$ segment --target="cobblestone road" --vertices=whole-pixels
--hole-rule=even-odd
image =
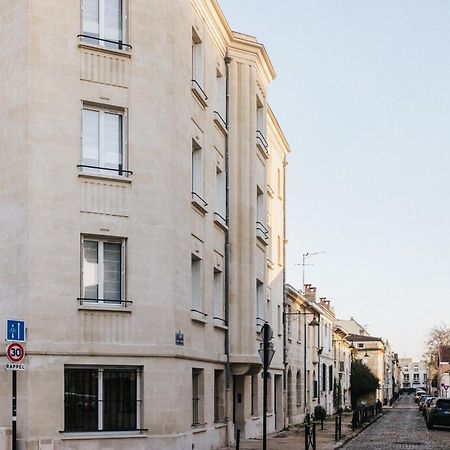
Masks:
[[[414,394],[409,395],[404,395],[400,398],[395,407],[390,410],[374,424],[369,427],[344,447],[345,450],[388,450],[400,449],[433,450],[450,450],[450,428],[437,428],[433,430],[427,430],[424,419],[414,402]]]

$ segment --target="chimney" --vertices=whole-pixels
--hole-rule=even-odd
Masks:
[[[330,309],[330,300],[329,300],[325,297],[320,297],[320,304],[325,307],[325,308]]]
[[[304,288],[305,292],[305,296],[308,301],[316,303],[316,287],[311,286],[311,284],[305,284]]]

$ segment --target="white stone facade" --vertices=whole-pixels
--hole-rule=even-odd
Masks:
[[[401,388],[405,389],[410,388],[426,387],[428,383],[428,370],[426,361],[412,358],[399,358],[399,364],[401,373],[400,378]]]
[[[258,327],[267,320],[273,327],[276,353],[271,368],[269,432],[284,427],[282,386],[283,360],[282,334],[278,326],[283,305],[285,164],[289,147],[267,103],[267,88],[275,74],[264,47],[251,37],[231,31],[215,0],[128,0],[120,11],[105,11],[103,1],[17,0],[2,5],[0,34],[2,38],[1,155],[5,173],[0,179],[0,228],[2,232],[0,318],[23,318],[27,323],[26,371],[18,374],[18,436],[20,449],[132,449],[214,450],[234,441],[235,429],[240,429],[243,438],[260,436],[262,415]],[[0,371],[0,405],[10,405],[10,372]],[[9,407],[0,408],[0,428],[10,426]]]

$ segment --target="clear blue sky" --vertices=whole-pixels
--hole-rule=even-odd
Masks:
[[[319,295],[330,297],[340,318],[353,317],[368,326],[369,333],[388,339],[400,356],[421,356],[426,332],[435,324],[450,322],[450,18],[449,0],[271,0],[219,0],[232,28],[257,37],[266,47],[278,74],[270,89],[269,100],[293,150],[289,160],[287,185],[288,213],[287,281],[298,288],[301,284],[301,256],[305,251],[327,251],[308,260],[315,265],[306,267],[306,281],[317,286]]]

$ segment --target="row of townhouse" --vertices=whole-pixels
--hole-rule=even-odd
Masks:
[[[374,397],[367,398],[368,403],[380,400],[385,404],[392,403],[398,394],[400,386],[400,368],[397,354],[392,351],[388,341],[372,336],[355,320],[338,320],[330,303],[325,297],[317,299],[316,288],[306,284],[302,293],[288,284],[286,288],[286,309],[284,314],[286,331],[285,350],[286,384],[286,424],[293,424],[303,421],[306,414],[314,413],[314,409],[319,405],[325,408],[328,415],[338,410],[351,408],[351,364],[353,360],[360,360],[369,367],[379,380],[379,387]]]
[[[255,38],[231,30],[216,0],[81,0],[66,2],[55,0],[5,1],[0,16],[2,74],[0,147],[4,170],[0,182],[0,228],[3,236],[0,257],[0,318],[24,319],[26,323],[26,370],[17,375],[17,448],[34,450],[87,449],[217,449],[234,442],[238,428],[243,438],[259,437],[262,429],[261,364],[258,353],[261,326],[268,321],[275,328],[283,309],[285,244],[285,168],[289,146],[267,101],[267,90],[276,73],[265,49]],[[283,335],[281,327],[273,336],[276,353],[271,366],[268,431],[284,428],[283,372]],[[0,371],[0,443],[9,449],[11,418],[11,371]],[[3,364],[7,345],[1,346]]]

